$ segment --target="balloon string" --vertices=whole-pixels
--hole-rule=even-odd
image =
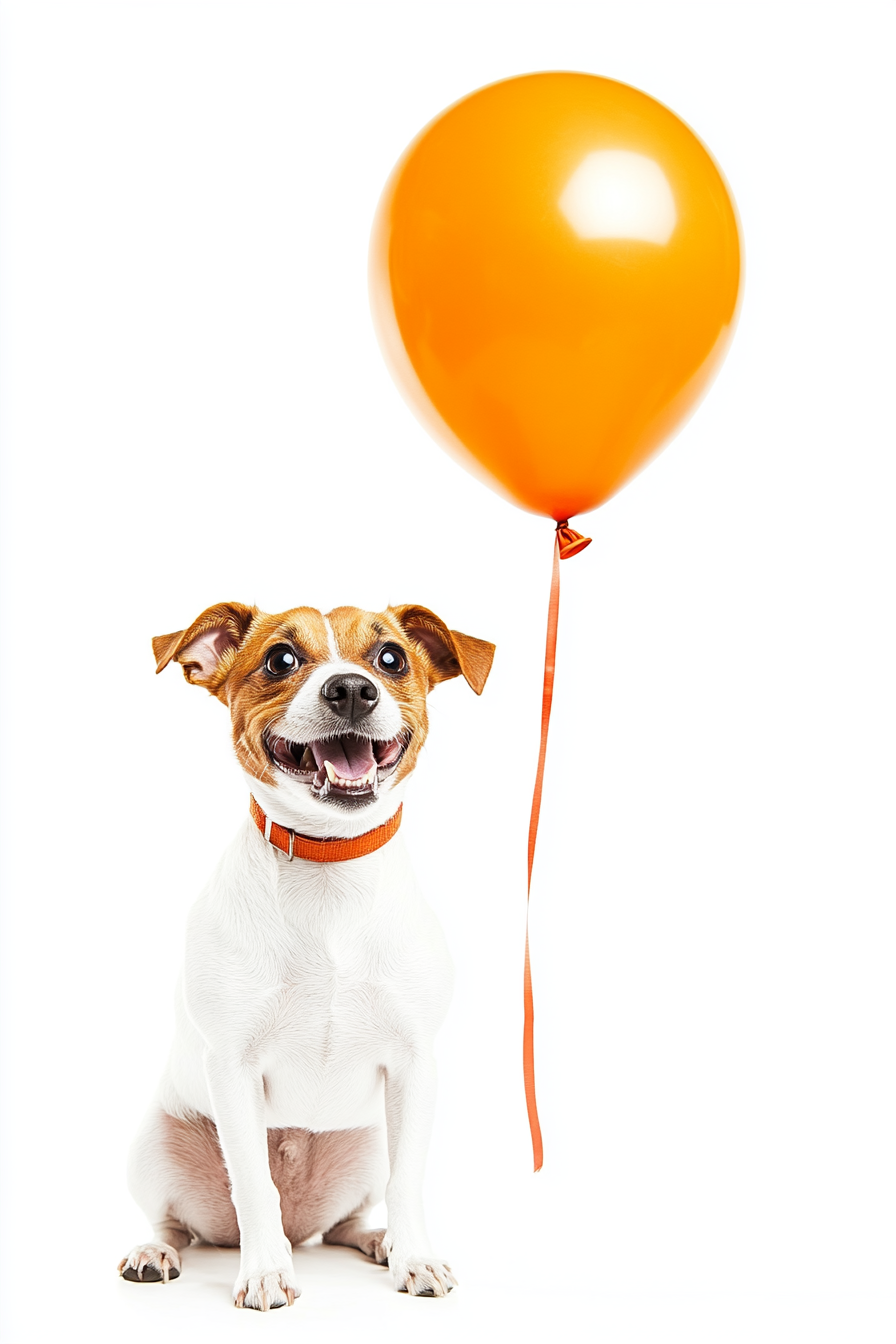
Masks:
[[[543,1164],[543,1145],[536,1100],[534,1064],[534,1009],[529,948],[529,908],[534,859],[542,796],[544,771],[553,694],[560,593],[560,561],[579,553],[590,543],[590,539],[569,528],[567,520],[557,524],[554,540],[552,572],[547,627],[543,690],[540,745],[529,825],[526,930],[524,970],[524,1015],[523,1066],[526,1100],[533,1152],[534,1170],[539,1171]]]
[[[523,1065],[526,1099],[533,1151],[534,1171],[539,1171],[543,1164],[543,1145],[536,1100],[534,1065],[534,1010],[531,975],[528,928],[532,875],[542,795],[544,771],[553,693],[560,587],[560,536],[555,532],[546,642],[542,706],[540,745],[529,827],[526,935],[524,970],[524,1020]]]

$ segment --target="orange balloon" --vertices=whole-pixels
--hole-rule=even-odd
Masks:
[[[377,334],[398,386],[431,433],[468,468],[521,507],[562,520],[601,505],[657,452],[692,411],[721,364],[733,331],[740,295],[741,243],[737,213],[718,166],[691,130],[669,110],[637,89],[606,79],[579,73],[540,73],[506,80],[470,94],[432,121],[407,148],[386,185],[374,221],[370,259],[371,302]]]

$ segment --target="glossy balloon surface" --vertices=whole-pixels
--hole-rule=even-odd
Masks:
[[[563,520],[602,504],[662,446],[691,412],[721,364],[732,331],[740,293],[741,245],[736,210],[715,161],[691,130],[667,108],[630,86],[585,74],[547,73],[514,78],[479,90],[448,109],[423,130],[398,162],[380,199],[371,240],[370,277],[374,321],[390,370],[415,411],[438,440],[490,484],[525,509]]]

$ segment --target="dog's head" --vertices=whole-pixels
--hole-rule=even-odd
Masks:
[[[182,664],[187,681],[204,687],[230,707],[235,750],[256,791],[310,829],[340,830],[354,813],[373,826],[398,803],[387,798],[413,770],[428,729],[426,696],[435,684],[462,674],[478,695],[486,683],[494,652],[494,645],[449,629],[431,610],[415,605],[392,607],[378,614],[343,606],[325,615],[307,607],[272,616],[236,602],[209,607],[185,630],[152,639],[159,673],[173,660]]]

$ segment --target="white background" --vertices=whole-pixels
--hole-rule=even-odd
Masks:
[[[876,1344],[893,1339],[894,1168],[893,608],[893,176],[890,144],[893,10],[889,4],[497,3],[20,3],[6,4],[2,63],[5,809],[4,955],[6,1223],[2,1299],[9,1341],[217,1341],[252,1334],[318,1340],[597,1340],[613,1344]],[[247,807],[222,708],[172,671],[155,681],[149,642],[225,598],[285,607],[421,601],[458,628],[498,644],[494,673],[480,701],[457,681],[434,693],[431,739],[406,811],[405,834],[458,963],[457,995],[440,1043],[441,1090],[426,1199],[432,1238],[462,1282],[447,1302],[399,1299],[382,1271],[347,1250],[297,1251],[303,1298],[267,1319],[229,1308],[236,1253],[188,1252],[184,1277],[168,1289],[124,1285],[114,1265],[146,1228],[124,1185],[125,1152],[165,1058],[186,909]],[[537,738],[551,527],[494,497],[431,444],[393,389],[373,338],[366,300],[366,239],[377,196],[396,157],[424,122],[461,95],[493,79],[540,68],[579,68],[630,82],[665,102],[698,131],[721,163],[738,201],[747,245],[747,288],[739,330],[717,385],[675,444],[587,523],[595,544],[564,569],[559,672],[532,917],[545,1171],[531,1176],[520,1064],[525,838]]]

